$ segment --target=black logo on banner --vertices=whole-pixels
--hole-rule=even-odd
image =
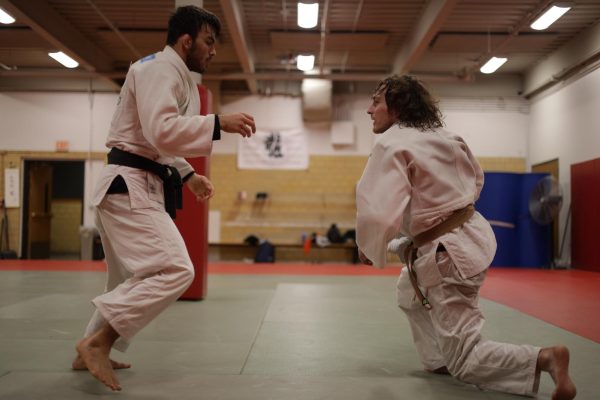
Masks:
[[[268,152],[268,156],[272,158],[282,158],[283,156],[281,149],[281,134],[278,132],[271,132],[269,136],[264,140],[265,147]]]

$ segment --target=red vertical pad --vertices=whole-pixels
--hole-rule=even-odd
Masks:
[[[600,272],[600,252],[598,252],[597,243],[598,228],[600,227],[600,159],[593,160],[571,165],[571,197],[572,219],[572,264],[574,268]]]
[[[175,223],[183,237],[195,271],[195,276],[193,281],[189,288],[180,298],[188,300],[201,300],[206,296],[207,288],[208,246],[208,202],[198,203],[192,193],[186,188],[183,189],[183,209],[177,211],[177,215]],[[212,97],[210,91],[202,85],[198,85],[201,104],[200,115],[208,115],[212,110]],[[196,173],[209,177],[209,163],[207,157],[193,158],[187,160],[194,169]]]

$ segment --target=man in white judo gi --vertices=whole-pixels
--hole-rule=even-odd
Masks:
[[[209,156],[213,140],[219,139],[221,130],[250,137],[256,129],[253,117],[245,113],[199,116],[200,102],[198,88],[189,71],[203,73],[216,52],[215,45],[221,26],[217,16],[194,6],[179,7],[169,20],[167,42],[163,51],[143,58],[131,66],[121,91],[106,143],[111,150],[95,191],[93,203],[96,207],[96,223],[102,239],[108,270],[106,292],[92,300],[96,310],[89,323],[83,339],[76,346],[77,356],[72,365],[73,369],[87,369],[95,377],[113,390],[122,390],[113,369],[128,368],[128,364],[115,362],[109,358],[112,347],[124,351],[132,338],[170,304],[176,300],[192,282],[194,270],[183,240],[172,219],[181,202],[181,188],[184,181],[200,202],[213,195],[213,186],[206,177],[198,175],[183,157]]]
[[[483,172],[465,142],[459,137],[442,130],[442,115],[429,92],[411,76],[392,76],[380,82],[375,91],[368,112],[373,122],[373,132],[381,135],[375,144],[363,174],[357,186],[357,241],[361,262],[384,268],[388,249],[396,252],[407,266],[403,268],[398,281],[398,305],[408,316],[416,349],[426,370],[437,373],[444,373],[481,388],[535,397],[538,390],[540,371],[548,371],[556,385],[553,400],[574,399],[576,389],[568,374],[569,350],[563,346],[543,348],[494,342],[482,338],[480,332],[485,321],[478,305],[478,294],[496,249],[496,240],[490,225],[473,207],[483,186]]]

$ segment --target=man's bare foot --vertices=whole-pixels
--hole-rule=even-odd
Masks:
[[[101,329],[89,337],[82,339],[76,346],[78,355],[89,372],[97,379],[114,391],[121,391],[121,386],[113,370],[109,356],[112,345],[120,335],[108,324]]]
[[[72,369],[75,370],[87,370],[87,368],[81,357],[78,354],[72,363]],[[115,360],[109,359],[110,362],[113,369],[126,369],[131,368],[131,364],[129,363],[120,362]]]
[[[539,354],[537,363],[540,370],[548,372],[551,376],[556,385],[555,390],[552,395],[552,400],[572,400],[576,395],[576,388],[569,375],[568,369],[569,365],[569,350],[564,346],[556,346],[542,349]]]

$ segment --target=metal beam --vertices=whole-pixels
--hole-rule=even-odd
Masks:
[[[438,32],[454,7],[458,2],[458,0],[430,0],[418,22],[409,37],[406,43],[398,53],[395,58],[393,69],[393,73],[405,73],[409,71],[413,65],[415,65],[432,40]]]
[[[95,11],[105,22],[109,27],[126,46],[130,49],[136,60],[142,58],[142,55],[121,32],[106,16],[98,7],[92,0],[87,0],[88,3]]]
[[[586,71],[597,68],[600,63],[600,22],[584,31],[572,39],[567,43],[528,70],[524,77],[523,92],[523,97],[530,98],[551,87],[571,77]]]
[[[255,70],[254,62],[252,52],[250,45],[246,40],[247,36],[244,22],[243,13],[238,0],[220,0],[221,5],[225,19],[226,24],[229,29],[229,33],[242,68],[243,73],[247,74],[253,74]],[[246,80],[250,92],[254,94],[258,93],[258,85],[256,80],[250,75]]]
[[[101,49],[83,35],[58,13],[45,0],[30,0],[26,1],[8,0],[0,0],[0,6],[20,21],[26,24],[45,40],[53,46],[67,54],[80,63],[82,68],[91,72],[107,72],[113,70],[113,60]],[[110,81],[117,91],[120,87],[115,83]]]

